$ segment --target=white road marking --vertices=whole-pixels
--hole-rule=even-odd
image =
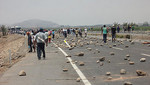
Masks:
[[[141,53],[141,55],[143,55],[149,57],[150,57],[150,55],[148,54]]]
[[[80,70],[76,65],[76,64],[73,63],[71,58],[69,57],[66,58],[70,61],[70,62],[72,66],[80,77],[85,85],[91,85],[91,84]],[[52,42],[55,46],[57,46],[60,51],[66,56],[68,56],[68,54],[59,47],[54,43]]]
[[[68,46],[70,49],[70,46],[65,39],[64,41]]]
[[[120,50],[124,50],[122,48],[112,47],[112,48]]]

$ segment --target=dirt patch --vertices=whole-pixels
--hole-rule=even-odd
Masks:
[[[27,52],[25,52],[27,48],[26,49],[27,45],[26,47],[27,42],[26,41],[25,43],[26,39],[24,36],[16,34],[11,34],[0,38],[0,76],[9,68],[15,63],[19,61],[21,58],[22,57],[24,57],[26,53]],[[9,52],[11,49],[11,57],[12,61],[11,59],[11,63],[10,65],[9,58],[9,54],[10,56]]]

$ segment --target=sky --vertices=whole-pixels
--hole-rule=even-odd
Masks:
[[[50,21],[54,22],[60,25],[71,25],[75,26],[80,25],[87,25],[106,24],[111,24],[115,22],[120,23],[120,24],[124,22],[130,22],[141,23],[146,21],[150,22],[150,0],[0,0],[0,24],[12,24],[20,22],[27,20],[34,19],[38,19]]]

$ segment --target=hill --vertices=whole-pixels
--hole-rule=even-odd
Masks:
[[[12,25],[15,26],[20,26],[26,28],[37,28],[41,27],[46,28],[54,28],[61,27],[59,25],[50,21],[46,21],[37,19],[30,19],[32,20],[28,20],[18,23]]]

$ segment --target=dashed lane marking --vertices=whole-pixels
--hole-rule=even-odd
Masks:
[[[149,57],[150,57],[150,55],[148,54],[141,53],[141,55],[143,55]]]
[[[91,85],[91,84],[84,75],[81,71],[76,65],[76,64],[73,63],[71,58],[69,57],[66,58],[70,61],[70,62],[72,66],[77,73],[80,77],[85,85]],[[52,42],[55,46],[57,46],[60,51],[66,56],[68,56],[68,54],[54,43]]]
[[[124,50],[122,48],[112,47],[113,48],[119,50]]]

